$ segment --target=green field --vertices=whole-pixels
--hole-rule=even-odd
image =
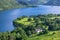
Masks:
[[[26,40],[60,40],[60,30],[56,31],[51,31],[47,34],[45,34],[38,36],[29,38]],[[52,33],[55,32],[55,34]]]
[[[31,19],[33,20],[28,22],[28,18],[24,18],[20,20],[17,20],[17,23],[20,23],[24,25],[29,25],[33,23],[34,21],[32,17]]]

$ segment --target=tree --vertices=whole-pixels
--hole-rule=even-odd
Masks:
[[[25,40],[27,39],[27,36],[24,30],[23,29],[18,27],[17,30],[18,30],[17,33],[19,33],[22,39]]]

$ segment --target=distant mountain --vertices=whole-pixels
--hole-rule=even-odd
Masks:
[[[34,6],[47,3],[49,0],[17,0],[18,2],[18,3],[30,6]]]
[[[60,0],[0,0],[0,10],[3,10],[15,8],[27,7],[40,5],[54,5],[52,6],[56,5],[54,6],[60,6]]]
[[[60,6],[60,0],[51,0],[45,4],[43,5],[54,5],[52,6],[56,5],[54,6]]]
[[[15,8],[27,7],[34,6],[42,4],[46,4],[49,0],[0,0],[0,10],[3,10]]]

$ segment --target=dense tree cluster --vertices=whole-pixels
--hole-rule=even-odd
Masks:
[[[28,36],[32,34],[35,34],[36,33],[35,29],[40,28],[44,30],[43,32],[47,32],[46,33],[50,30],[54,31],[55,30],[60,30],[60,15],[53,14],[49,14],[47,15],[43,15],[31,16],[30,17],[26,16],[21,17],[16,20],[15,20],[13,24],[15,25],[13,26],[20,27],[24,30],[25,30],[25,31]],[[28,18],[27,21],[27,22],[31,22],[32,20],[35,21],[30,24],[28,25],[25,25],[21,23],[17,22],[18,21],[22,19],[24,20],[24,18]],[[23,23],[25,23],[24,21]]]
[[[14,31],[10,32],[6,32],[0,33],[0,40],[27,40],[27,36],[25,32],[22,28],[16,28]]]
[[[29,16],[23,16],[19,18],[17,18],[17,19],[13,21],[13,26],[14,24],[15,28],[12,32],[6,32],[0,33],[0,40],[27,40],[27,38],[32,37],[33,34],[36,34],[33,36],[37,36],[48,33],[49,31],[60,30],[60,15],[53,14],[49,14],[47,15],[43,15],[31,16],[27,17]],[[53,34],[55,34],[54,32]],[[26,23],[26,24],[25,25],[25,23]],[[37,30],[36,31],[36,29],[37,29]],[[41,29],[42,29],[42,30],[41,31]],[[38,34],[38,32],[39,32],[39,33]]]

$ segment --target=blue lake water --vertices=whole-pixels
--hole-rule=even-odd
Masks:
[[[15,19],[19,17],[24,15],[28,16],[32,15],[45,14],[53,13],[54,14],[60,14],[60,6],[51,6],[41,5],[37,7],[32,8],[34,7],[25,8],[13,9],[0,12],[0,32],[10,31],[14,30],[13,21]]]

